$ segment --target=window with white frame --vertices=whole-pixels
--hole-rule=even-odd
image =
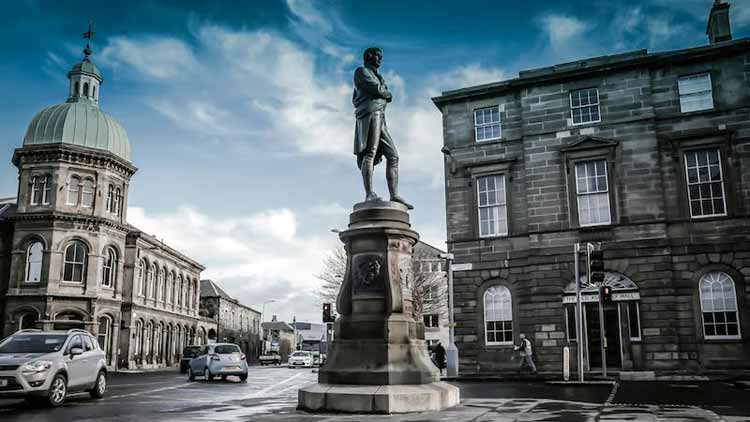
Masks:
[[[49,176],[44,175],[42,176],[36,176],[32,177],[31,186],[30,205],[49,205],[51,193],[51,182]]]
[[[110,213],[114,212],[113,211],[114,205],[114,186],[110,184],[108,187],[107,199],[106,204],[106,211]]]
[[[116,215],[120,215],[121,209],[121,201],[122,197],[121,190],[118,186],[115,190],[114,199],[114,203],[112,211],[112,213]]]
[[[423,317],[425,327],[430,328],[435,328],[439,327],[439,315],[437,314],[424,314]]]
[[[689,112],[714,109],[711,78],[709,73],[680,77],[678,81],[678,87],[679,91],[681,112]]]
[[[80,188],[80,178],[76,176],[71,176],[68,184],[67,201],[67,205],[74,206],[78,204]]]
[[[699,288],[704,338],[709,339],[735,339],[740,338],[740,329],[734,280],[727,274],[719,271],[705,274],[700,281]]]
[[[81,203],[82,207],[86,207],[87,208],[92,207],[94,200],[94,185],[93,180],[86,178],[83,183],[81,194]]]
[[[479,226],[479,231],[480,237],[503,236],[508,234],[505,180],[505,175],[492,175],[477,178],[478,204]]]
[[[152,264],[151,268],[148,274],[148,290],[149,296],[153,299],[155,299],[157,294],[157,287],[155,284],[155,278],[157,275],[157,268],[156,264]]]
[[[136,279],[138,284],[138,288],[139,296],[145,296],[146,289],[145,288],[145,279],[144,274],[146,267],[146,263],[142,260],[140,260],[136,270],[137,271],[136,275]]]
[[[608,177],[606,160],[597,160],[584,162],[576,163],[575,167],[576,177],[576,188],[579,223],[580,227],[608,224],[611,224],[610,208],[608,188]]]
[[[685,152],[685,166],[691,217],[696,218],[726,215],[726,204],[720,152],[717,148]]]
[[[486,344],[490,345],[507,344],[512,344],[513,339],[512,316],[512,303],[510,290],[506,286],[496,285],[486,290],[483,297],[484,309],[485,335]]]
[[[501,139],[502,134],[499,105],[491,107],[475,110],[474,112],[475,134],[475,138],[477,142]]]
[[[28,246],[26,256],[26,261],[25,282],[32,283],[40,282],[41,278],[43,255],[43,244],[38,241],[34,241]]]
[[[570,94],[570,99],[571,115],[574,125],[589,123],[593,123],[601,121],[599,103],[598,88],[588,88],[590,89],[585,89],[573,91]]]
[[[626,308],[626,315],[628,319],[629,331],[629,336],[631,341],[641,341],[640,316],[638,302],[636,301],[628,301]]]
[[[66,247],[64,257],[64,262],[63,281],[70,282],[82,282],[86,274],[87,248],[81,241],[73,241]]]
[[[110,247],[105,250],[103,265],[102,278],[102,286],[109,287],[113,287],[115,282],[116,277],[117,263],[117,257],[116,253],[113,248]]]

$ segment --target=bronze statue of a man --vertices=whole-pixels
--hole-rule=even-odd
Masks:
[[[372,176],[374,168],[385,156],[386,159],[386,178],[391,201],[402,203],[409,209],[414,208],[397,194],[398,178],[398,164],[399,158],[395,144],[388,131],[385,118],[385,110],[387,103],[392,102],[392,97],[383,78],[378,72],[382,58],[382,51],[378,48],[367,48],[363,53],[364,65],[356,69],[354,75],[354,88],[352,101],[355,108],[356,124],[354,143],[354,153],[357,157],[357,164],[361,171],[366,195],[365,201],[376,201],[380,199],[372,190]]]

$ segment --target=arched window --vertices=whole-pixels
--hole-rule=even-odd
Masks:
[[[699,292],[701,305],[704,335],[706,339],[740,339],[740,329],[738,316],[736,295],[734,282],[730,276],[723,272],[711,272],[704,275],[700,281]]]
[[[38,313],[34,312],[25,312],[18,317],[18,330],[25,329],[31,329],[36,328],[37,323],[38,319]]]
[[[113,210],[114,202],[113,204],[114,198],[114,186],[109,184],[108,189],[106,208],[106,211],[110,213],[114,212]]]
[[[48,205],[51,194],[51,187],[50,180],[49,176],[33,176],[31,182],[31,186],[30,205],[41,205],[39,204]]]
[[[168,276],[165,280],[166,269],[162,268],[159,275],[161,290],[161,300],[168,302],[170,301],[169,294],[168,286],[170,282],[170,278]]]
[[[151,270],[149,274],[149,279],[150,295],[152,299],[156,299],[157,295],[157,287],[154,283],[154,278],[157,273],[157,268],[156,264],[153,264]]]
[[[114,203],[112,212],[116,215],[120,215],[121,197],[121,190],[118,186],[115,190],[114,199]]]
[[[144,273],[146,270],[146,265],[145,261],[141,260],[138,265],[137,270],[136,279],[138,284],[137,288],[140,296],[145,296],[146,292],[146,289]]]
[[[73,241],[65,248],[64,263],[64,268],[63,281],[74,282],[82,282],[86,274],[87,258],[87,248],[81,241]]]
[[[102,278],[102,286],[109,287],[114,287],[115,282],[116,278],[117,268],[117,254],[113,248],[110,247],[105,250],[103,265]]]
[[[176,293],[177,291],[176,298],[176,303],[178,306],[182,306],[182,282],[181,278],[177,278],[176,283]]]
[[[77,205],[79,200],[80,184],[80,178],[76,176],[71,176],[68,184],[67,205],[71,205],[73,206]]]
[[[511,293],[507,287],[499,285],[495,285],[485,291],[483,300],[484,304],[485,334],[486,344],[490,345],[505,344],[512,344],[513,338],[512,315],[512,306]]]
[[[93,205],[94,197],[94,185],[93,180],[87,178],[84,180],[82,188],[81,203],[83,207],[90,207]]]
[[[134,353],[133,359],[139,360],[140,356],[139,356],[142,350],[142,341],[143,337],[142,336],[143,324],[141,320],[136,321],[135,329],[134,348],[133,347]]]
[[[74,85],[74,96],[80,96],[80,84],[77,80]]]
[[[112,365],[112,354],[111,356],[112,348],[112,320],[108,315],[104,315],[99,318],[98,340],[100,347],[105,353],[105,357],[107,365]]]
[[[89,85],[86,81],[83,85],[83,92],[84,96],[88,96],[89,94]]]
[[[25,282],[33,283],[41,280],[43,254],[43,244],[38,241],[34,241],[28,246],[26,256],[26,261]]]
[[[41,184],[42,196],[41,203],[44,205],[49,205],[50,201],[51,191],[51,181],[49,176],[42,176],[41,179]]]

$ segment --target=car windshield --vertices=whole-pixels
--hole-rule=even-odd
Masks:
[[[306,357],[310,356],[310,352],[299,351],[292,353],[292,357]]]
[[[227,354],[240,353],[240,350],[238,346],[234,345],[220,345],[215,347],[214,352],[217,354]]]
[[[201,347],[197,346],[192,346],[190,347],[186,347],[183,352],[183,357],[186,358],[193,358],[201,355]]]
[[[63,346],[68,336],[66,335],[40,335],[18,335],[12,336],[0,345],[0,353],[49,353],[59,351]]]

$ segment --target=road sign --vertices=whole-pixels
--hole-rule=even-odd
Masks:
[[[451,265],[452,272],[453,271],[467,271],[472,270],[474,264],[470,263],[463,263],[461,264],[455,264]]]

